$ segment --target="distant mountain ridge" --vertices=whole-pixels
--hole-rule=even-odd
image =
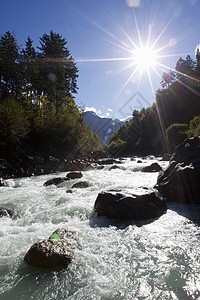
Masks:
[[[90,111],[86,111],[84,114],[84,119],[87,126],[91,127],[92,131],[92,132],[96,132],[100,138],[101,143],[103,144],[107,144],[110,140],[111,137],[113,133],[119,130],[119,128],[126,124],[124,123],[126,122],[121,121],[118,119],[112,120],[114,119],[108,118],[102,118],[97,115],[94,112]]]

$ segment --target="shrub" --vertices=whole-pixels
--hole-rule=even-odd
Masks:
[[[167,128],[166,133],[167,139],[172,151],[174,150],[176,146],[184,141],[187,137],[188,127],[189,129],[188,124],[172,124]]]
[[[190,122],[189,124],[188,137],[199,136],[200,134],[200,116],[195,116]]]

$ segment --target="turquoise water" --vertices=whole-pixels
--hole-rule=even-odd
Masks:
[[[52,186],[44,187],[42,183],[54,177],[64,176],[67,174],[54,174],[29,178],[11,179],[6,181],[7,187],[0,188],[0,205],[14,210],[14,218],[4,217],[0,219],[0,299],[17,300],[42,299],[102,299],[106,300],[117,299],[132,299],[136,300],[147,299],[200,299],[200,229],[198,223],[200,212],[200,206],[180,206],[176,204],[171,204],[166,214],[153,222],[143,224],[126,222],[120,223],[116,220],[109,220],[105,217],[95,218],[92,213],[95,200],[100,190],[119,189],[139,194],[147,192],[146,188],[153,190],[158,173],[142,173],[141,168],[155,161],[155,159],[144,160],[141,164],[126,158],[123,164],[119,165],[120,169],[109,171],[110,166],[106,166],[103,170],[83,172],[84,176],[81,180],[87,181],[91,185],[85,189],[75,189],[71,195],[65,191],[81,179],[65,182],[58,187]],[[66,228],[77,232],[82,249],[76,249],[75,258],[68,268],[63,270],[46,270],[28,266],[23,260],[26,253],[33,243],[38,242],[46,238],[57,228]],[[166,162],[159,162],[164,167],[168,166]]]

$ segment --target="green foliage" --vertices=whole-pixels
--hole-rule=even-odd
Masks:
[[[188,124],[172,124],[167,128],[166,133],[167,139],[172,150],[174,150],[177,145],[181,143],[187,138]]]
[[[190,122],[189,124],[188,137],[190,137],[199,136],[200,134],[200,116],[195,116]]]
[[[109,153],[114,153],[114,154],[118,153],[119,150],[121,153],[121,148],[122,150],[125,145],[126,145],[126,141],[123,140],[117,137],[117,139],[116,140],[112,140],[108,145],[107,147],[107,151],[111,152]]]
[[[108,151],[109,151],[114,155],[135,155],[140,154],[144,155],[150,153],[160,153],[162,146],[162,138],[159,136],[160,132],[160,128],[156,106],[154,103],[152,106],[146,109],[144,108],[140,111],[133,111],[133,118],[122,127],[120,128],[118,132],[113,135],[110,142],[107,146]]]
[[[18,62],[19,56],[19,47],[15,38],[14,34],[13,34],[8,31],[3,35],[1,36],[0,41],[0,86],[1,92],[4,95],[15,94],[13,95],[17,96],[19,92],[18,89],[20,82],[20,70]]]
[[[66,46],[67,42],[61,35],[51,31],[49,35],[45,33],[40,40],[40,47],[38,47],[41,52],[37,52],[33,46],[33,42],[29,36],[25,44],[25,48],[20,51],[14,35],[8,31],[0,38],[0,150],[1,156],[8,158],[26,151],[30,154],[40,153],[45,156],[52,155],[62,158],[67,156],[70,153],[86,154],[90,151],[102,149],[99,138],[88,129],[83,120],[82,112],[75,103],[72,95],[77,92],[77,78],[78,69]]]
[[[24,140],[28,134],[30,129],[28,120],[26,112],[23,107],[16,99],[12,97],[7,97],[4,102],[0,103],[0,147],[1,153],[4,157],[8,157],[12,156],[16,153],[22,148]]]
[[[41,83],[40,87],[41,93],[47,97],[51,103],[54,103],[57,110],[64,104],[65,97],[72,96],[72,94],[77,93],[77,76],[78,70],[70,53],[66,46],[67,42],[61,35],[50,31],[49,35],[45,33],[40,39],[40,44],[41,46],[37,48],[42,51],[39,54],[40,61],[39,66],[39,75],[41,79]]]

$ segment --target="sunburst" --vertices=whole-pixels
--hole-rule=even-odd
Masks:
[[[80,59],[76,59],[77,62],[100,62],[124,62],[124,66],[117,71],[121,73],[129,68],[131,71],[126,80],[119,89],[118,93],[116,95],[115,99],[117,99],[131,81],[137,77],[137,85],[137,90],[139,90],[141,81],[143,76],[147,76],[149,81],[153,97],[155,97],[155,90],[153,86],[153,79],[154,74],[160,81],[163,73],[174,69],[170,66],[167,66],[164,62],[165,58],[179,57],[188,54],[186,53],[181,53],[167,54],[168,48],[170,48],[170,53],[172,48],[176,43],[176,39],[172,38],[160,47],[161,39],[165,34],[169,26],[175,18],[174,14],[156,36],[153,33],[153,24],[149,25],[146,33],[142,30],[143,35],[141,34],[136,17],[134,7],[132,10],[137,35],[132,38],[113,16],[106,9],[105,11],[107,15],[118,29],[123,35],[125,39],[117,37],[117,33],[110,32],[109,30],[104,28],[96,22],[85,16],[87,20],[104,33],[104,36],[100,36],[102,39],[120,49],[124,53],[128,54],[124,57]],[[145,35],[147,38],[143,38]]]

